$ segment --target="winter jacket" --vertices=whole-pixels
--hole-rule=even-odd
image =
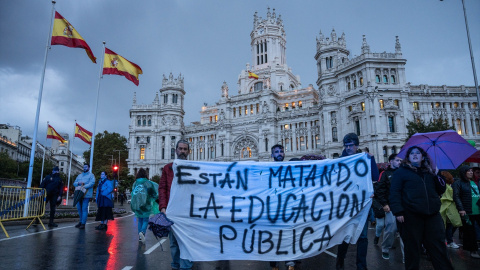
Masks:
[[[453,192],[453,199],[456,205],[457,210],[460,211],[466,211],[467,214],[472,214],[472,193],[471,195],[472,189],[469,180],[465,179],[462,177],[461,179],[456,181],[452,184]]]
[[[442,178],[441,182],[438,177],[430,173],[419,168],[414,169],[403,163],[394,173],[391,182],[389,202],[390,200],[390,209],[395,216],[403,216],[405,211],[426,215],[431,215],[438,214],[441,204],[440,197],[445,191],[446,185]]]
[[[84,172],[77,176],[77,177],[73,185],[76,187],[81,186],[82,182],[84,187],[87,191],[83,198],[92,198],[93,196],[93,187],[95,183],[95,178],[93,174],[89,172]]]
[[[447,222],[447,221],[453,225],[455,227],[461,227],[462,225],[462,221],[455,204],[453,200],[453,190],[451,186],[447,184],[445,193],[442,195],[441,200],[441,204],[440,213],[443,219],[444,223],[445,226]]]
[[[63,182],[59,175],[60,174],[50,174],[44,178],[40,185],[40,188],[45,188],[47,193],[47,195],[51,195],[62,196],[63,194]]]
[[[101,195],[109,199],[113,204],[113,197],[114,185],[112,180],[106,179],[104,180],[103,184],[99,184],[103,181],[100,178],[99,183],[97,187],[96,196],[97,205],[98,204],[99,198],[100,194]]]
[[[389,205],[389,197],[390,193],[391,179],[396,169],[394,169],[389,166],[382,174],[380,178],[375,186],[375,190],[374,192],[375,198],[382,206]]]
[[[160,211],[163,208],[167,208],[170,195],[170,191],[174,175],[173,168],[172,169],[173,163],[168,163],[168,164],[164,166],[162,170],[162,174],[159,183],[158,195],[159,197],[159,207]]]

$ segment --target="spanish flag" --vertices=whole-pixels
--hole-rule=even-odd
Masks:
[[[138,86],[139,82],[139,74],[143,74],[142,70],[139,66],[132,62],[131,62],[119,55],[107,48],[105,48],[105,53],[103,69],[103,74],[112,75],[117,75],[124,76]]]
[[[62,143],[65,143],[66,141],[62,136],[58,134],[54,128],[52,126],[48,125],[47,132],[47,139],[54,139],[58,140]]]
[[[74,136],[79,138],[86,143],[91,145],[92,133],[80,126],[81,125],[76,124],[75,130],[75,134]]]
[[[52,32],[51,45],[63,45],[68,47],[77,48],[81,48],[85,49],[86,53],[93,63],[96,63],[96,59],[93,54],[93,53],[88,45],[85,41],[70,23],[61,15],[55,11],[55,16],[53,30]]]
[[[255,80],[259,78],[259,76],[258,75],[254,73],[249,71],[248,74],[249,72],[249,78],[251,78],[255,79]]]

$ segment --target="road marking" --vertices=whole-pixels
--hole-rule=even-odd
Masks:
[[[76,225],[70,225],[72,226],[67,226],[59,228],[52,229],[43,231],[26,234],[24,235],[16,236],[8,238],[0,239],[0,242],[4,241],[11,240],[34,235],[48,232],[53,231],[65,229],[74,227]],[[121,219],[133,216],[135,214],[133,213],[132,213],[129,215],[117,218],[115,219]],[[99,223],[99,221],[95,221],[91,222],[87,222],[85,225],[97,223]]]
[[[146,251],[144,254],[147,255],[151,253],[157,248],[161,245],[166,241],[166,238],[161,239],[157,244],[156,244]]]
[[[337,257],[337,255],[333,253],[328,251],[329,250],[325,250],[324,252],[329,255],[335,258]]]
[[[125,267],[121,269],[123,270],[129,270],[133,268],[133,266],[125,266]]]

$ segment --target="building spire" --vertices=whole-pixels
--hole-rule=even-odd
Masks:
[[[367,36],[363,35],[362,48],[361,46],[362,54],[370,53],[370,48],[368,44],[367,45],[366,37]]]
[[[136,92],[134,92],[133,100],[133,104],[136,104],[137,103]]]

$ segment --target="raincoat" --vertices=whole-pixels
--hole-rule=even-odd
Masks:
[[[441,198],[441,202],[440,213],[443,219],[444,223],[445,227],[448,220],[454,227],[461,227],[462,223],[461,218],[459,214],[453,199],[453,190],[451,186],[450,185],[446,185],[446,190],[444,194],[443,194]]]
[[[142,218],[148,218],[152,214],[156,214],[160,212],[159,209],[157,199],[158,201],[158,184],[149,180],[145,178],[139,178],[134,182],[132,189],[131,208],[137,217]]]

